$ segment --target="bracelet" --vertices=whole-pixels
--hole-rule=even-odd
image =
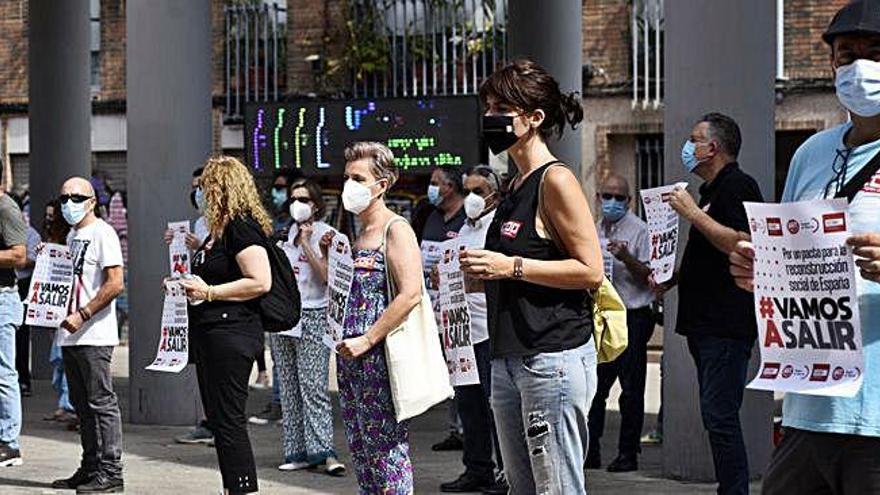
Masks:
[[[522,279],[523,275],[523,259],[517,255],[514,259],[514,264],[512,278],[518,280]]]
[[[213,302],[214,298],[214,287],[211,285],[209,285],[207,290],[206,299],[209,302]]]

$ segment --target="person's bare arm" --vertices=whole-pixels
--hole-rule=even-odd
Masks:
[[[396,284],[397,293],[381,316],[364,336],[343,340],[336,349],[344,357],[358,357],[380,342],[392,331],[400,326],[408,315],[421,302],[423,278],[420,252],[415,235],[411,227],[403,222],[397,222],[391,227],[387,241],[387,260],[391,276]]]
[[[76,312],[71,313],[62,323],[61,327],[72,333],[79,331],[86,320],[81,313],[85,313],[88,319],[109,305],[121,294],[124,289],[124,279],[122,266],[105,267],[102,272],[103,276],[103,281],[95,297]]]
[[[0,268],[7,268],[20,269],[24,268],[27,262],[27,252],[26,245],[22,244],[20,245],[15,245],[7,249],[0,250]]]
[[[267,293],[271,288],[272,283],[271,270],[267,253],[264,247],[257,245],[251,245],[240,252],[234,257],[242,273],[242,278],[231,282],[213,286],[208,286],[201,278],[183,279],[182,283],[190,298],[198,300],[207,300],[209,287],[212,293],[210,298],[215,301],[220,300],[238,302],[248,301]]]
[[[669,202],[671,207],[689,222],[708,239],[713,246],[726,255],[730,254],[734,249],[739,241],[748,241],[751,237],[747,234],[723,225],[715,220],[707,213],[700,209],[691,196],[686,190],[680,188],[672,191]]]

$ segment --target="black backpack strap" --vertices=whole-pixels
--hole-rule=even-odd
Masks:
[[[836,198],[846,198],[851,203],[858,192],[862,190],[863,186],[880,170],[880,151],[874,155],[872,159],[859,170],[857,174],[850,179],[834,196]]]

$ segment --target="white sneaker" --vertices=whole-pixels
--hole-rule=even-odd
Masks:
[[[278,470],[283,471],[293,471],[305,469],[311,466],[308,462],[292,462],[290,463],[285,463],[278,466]]]
[[[337,459],[332,457],[328,457],[325,461],[324,465],[324,469],[327,474],[333,476],[344,476],[346,469],[344,465]]]

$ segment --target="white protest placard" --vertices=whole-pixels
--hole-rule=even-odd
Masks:
[[[67,316],[73,287],[73,264],[72,257],[67,246],[51,243],[43,244],[42,250],[37,256],[26,301],[27,307],[25,319],[25,324],[36,327],[58,328]]]
[[[605,277],[609,280],[613,280],[613,275],[614,257],[612,253],[608,249],[609,240],[604,238],[600,238],[600,246],[603,258],[603,265]]]
[[[348,237],[342,234],[337,234],[333,239],[328,251],[328,306],[327,313],[328,323],[327,332],[322,339],[325,345],[334,351],[336,346],[342,339],[345,314],[354,274],[354,262]]]
[[[761,354],[761,365],[757,376],[747,387],[753,389],[787,391],[828,396],[854,396],[861,387],[864,368],[854,258],[850,247],[845,242],[850,235],[846,199],[777,204],[744,203],[755,248],[754,275],[754,296]]]
[[[645,212],[650,244],[650,265],[655,282],[659,284],[670,280],[674,272],[679,231],[679,215],[668,203],[670,193],[676,188],[685,188],[687,183],[682,182],[676,184],[641,190],[640,193]]]
[[[451,240],[441,244],[441,255],[437,265],[439,276],[439,296],[440,320],[443,337],[444,352],[452,386],[474,385],[480,383],[474,351],[471,338],[471,318],[466,296],[464,275],[460,267],[459,256],[461,241]]]
[[[188,221],[179,221],[177,222],[168,222],[167,227],[173,234],[172,240],[169,246],[169,259],[170,273],[172,278],[179,278],[190,273],[190,253],[186,243],[186,236],[190,231],[190,226]]]
[[[161,334],[155,360],[145,369],[155,371],[176,373],[182,370],[188,363],[188,320],[186,292],[180,281],[171,280],[166,282],[166,290],[163,304]]]

